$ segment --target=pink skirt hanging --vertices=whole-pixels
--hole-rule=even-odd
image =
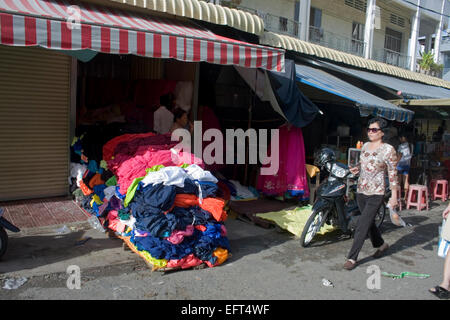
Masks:
[[[267,195],[278,196],[283,196],[287,191],[291,197],[298,197],[301,199],[309,199],[309,194],[308,183],[306,175],[304,142],[301,128],[284,125],[279,128],[279,169],[276,175],[260,175],[258,178],[257,189]]]

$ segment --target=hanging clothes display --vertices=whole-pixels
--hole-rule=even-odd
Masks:
[[[290,197],[298,197],[302,200],[309,199],[309,193],[305,163],[305,153],[302,129],[288,125],[284,125],[279,128],[279,168],[277,173],[273,175],[259,175],[257,185],[257,189],[267,195],[276,196],[284,196],[287,192]]]
[[[179,81],[176,85],[174,92],[175,98],[175,102],[176,106],[182,109],[187,112],[189,112],[192,106],[193,91],[194,87],[192,81]]]

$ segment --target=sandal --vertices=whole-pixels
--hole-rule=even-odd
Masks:
[[[343,267],[344,269],[349,270],[353,270],[356,266],[356,262],[350,261],[352,260],[347,260]]]
[[[373,258],[377,259],[383,256],[385,252],[389,249],[389,245],[386,243],[385,243],[373,254]]]
[[[439,286],[437,286],[429,290],[429,292],[433,294],[440,299],[449,299],[450,297],[450,291],[447,290]],[[432,290],[433,289],[435,290]]]

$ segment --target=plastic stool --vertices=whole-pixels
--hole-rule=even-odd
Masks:
[[[414,184],[409,186],[409,189],[407,203],[407,209],[410,209],[411,206],[415,206],[419,211],[426,207],[427,211],[429,210],[428,203],[428,190],[427,186]],[[417,196],[415,195],[415,191],[417,191]]]
[[[436,198],[440,198],[441,200],[446,201],[448,198],[448,181],[446,180],[432,180],[431,185],[432,185],[433,195],[433,200],[436,200]]]

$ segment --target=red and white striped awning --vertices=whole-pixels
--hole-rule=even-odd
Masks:
[[[89,49],[100,52],[118,54],[132,54],[156,58],[172,58],[183,61],[192,62],[206,61],[210,63],[226,65],[232,64],[250,68],[262,68],[273,71],[284,71],[284,50],[248,43],[220,36],[190,21],[183,21],[140,14],[86,3],[57,0],[0,0],[0,44],[20,46],[40,46],[51,49],[66,50],[76,50]]]

